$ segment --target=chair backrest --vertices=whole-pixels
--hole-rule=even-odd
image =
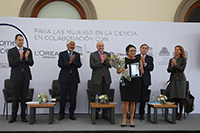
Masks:
[[[52,84],[52,88],[54,91],[54,95],[56,96],[60,96],[60,85],[58,81],[59,80],[53,80]]]
[[[60,98],[60,82],[59,84],[58,80],[53,80],[52,84],[52,88],[54,91],[54,97],[58,99],[59,102]],[[68,88],[68,92],[66,98],[66,102],[69,102],[70,100],[70,93]]]
[[[151,90],[149,88],[148,91],[146,98],[146,102],[149,102],[150,98]]]
[[[94,102],[95,100],[95,95],[93,90],[92,89],[92,81],[90,80],[88,80],[87,85],[88,87],[86,91],[87,91],[88,99],[90,102]]]
[[[12,93],[13,95],[12,90],[12,82],[10,82],[10,79],[5,79],[4,82],[4,89],[8,90],[7,91],[7,95],[8,97],[12,97]]]
[[[92,81],[90,80],[88,80],[88,84],[86,85],[88,85],[88,89],[92,90]]]
[[[186,91],[190,90],[189,89],[189,81],[186,81]]]
[[[5,79],[4,82],[4,90],[3,88],[4,97],[5,101],[10,103],[11,101],[12,103],[13,97],[13,90],[12,92],[13,85],[11,81],[9,80],[11,79]],[[27,101],[32,101],[34,92],[34,89],[33,88],[29,88],[27,97]],[[21,100],[21,98],[18,99]]]

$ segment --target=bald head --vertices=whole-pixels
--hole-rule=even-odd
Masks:
[[[99,52],[103,52],[104,48],[104,43],[100,41],[96,44],[98,45],[96,46]]]

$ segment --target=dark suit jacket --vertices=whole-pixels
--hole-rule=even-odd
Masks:
[[[81,61],[80,60],[80,54],[74,51],[73,50],[73,54],[75,54],[75,59],[73,63],[69,64],[70,59],[69,56],[67,49],[66,51],[60,52],[59,54],[58,65],[61,69],[59,74],[59,78],[58,79],[59,83],[68,83],[70,75],[70,69],[72,69],[72,75],[74,83],[78,84],[79,83],[80,83],[79,73],[78,72],[78,67],[79,69],[82,65]]]
[[[108,59],[110,56],[110,54],[104,51],[103,50],[103,54],[106,54],[107,55],[107,59],[106,59],[103,64],[101,61],[101,59],[99,54],[98,51],[96,51],[90,54],[90,66],[92,70],[92,84],[100,85],[101,84],[103,75],[102,75],[104,71],[104,76],[106,84],[110,84],[111,82],[111,78],[109,70],[110,67],[111,69],[111,66]]]
[[[150,55],[146,55],[145,60],[145,61],[147,64],[144,68],[144,75],[143,73],[142,78],[144,85],[148,86],[151,85],[151,76],[150,71],[153,71],[154,67],[153,61],[153,57],[149,56]],[[141,59],[139,58],[141,58],[141,54],[137,54],[136,57],[137,58]]]
[[[184,72],[186,65],[186,60],[188,59],[181,57],[180,57],[178,61],[176,66],[172,67],[171,66],[171,62],[172,58],[170,59],[167,70],[170,74],[171,72],[170,79],[171,81],[173,76],[174,78],[174,74],[176,74],[176,80],[186,80],[186,78]]]
[[[22,75],[22,71],[23,69],[23,74],[25,79],[27,80],[31,80],[32,78],[31,72],[29,66],[33,66],[34,62],[32,56],[32,51],[30,49],[23,47],[24,53],[24,55],[21,61],[20,57],[19,59],[20,55],[20,54],[17,48],[18,47],[14,47],[8,50],[8,55],[7,53],[9,65],[11,68],[11,72],[10,79],[13,83],[13,81],[17,81],[19,80],[21,75]],[[25,54],[28,49],[30,52],[27,62],[25,59]]]

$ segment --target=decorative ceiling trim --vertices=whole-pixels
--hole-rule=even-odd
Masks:
[[[37,15],[42,7],[50,2],[55,1],[63,1],[67,2],[75,7],[79,13],[82,19],[97,19],[97,16],[95,8],[91,0],[24,0],[24,1],[22,5],[20,10],[19,17],[37,17]]]
[[[188,19],[187,18],[185,19],[187,13],[190,7],[195,3],[199,1],[200,1],[200,0],[182,0],[182,1],[177,9],[177,10],[174,17],[174,22],[184,22]]]

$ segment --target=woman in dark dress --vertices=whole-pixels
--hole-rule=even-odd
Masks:
[[[120,87],[121,99],[123,103],[122,103],[123,121],[121,124],[122,127],[125,127],[126,125],[127,120],[126,120],[128,109],[129,108],[130,115],[130,119],[129,124],[130,122],[130,127],[135,127],[133,120],[135,109],[135,102],[138,102],[140,100],[140,96],[141,80],[140,82],[141,78],[139,77],[134,77],[136,78],[131,78],[131,81],[128,81],[128,80],[124,78],[125,86],[122,86],[120,82]],[[144,73],[143,64],[142,66],[142,61],[138,59],[135,57],[136,53],[136,47],[132,45],[128,45],[126,48],[126,52],[128,56],[129,57],[125,58],[125,70],[127,67],[127,65],[138,62],[140,63],[140,69],[142,74]],[[120,68],[117,72],[119,74],[123,72],[124,70],[124,68]]]
[[[174,99],[176,104],[180,103],[179,104],[179,115],[177,109],[177,118],[178,120],[182,120],[182,113],[184,100],[186,96],[186,78],[184,72],[186,65],[186,58],[187,58],[184,50],[182,46],[178,45],[175,48],[175,57],[171,58],[169,62],[169,64],[167,70],[170,74],[170,83],[168,87],[169,96],[169,99]]]

